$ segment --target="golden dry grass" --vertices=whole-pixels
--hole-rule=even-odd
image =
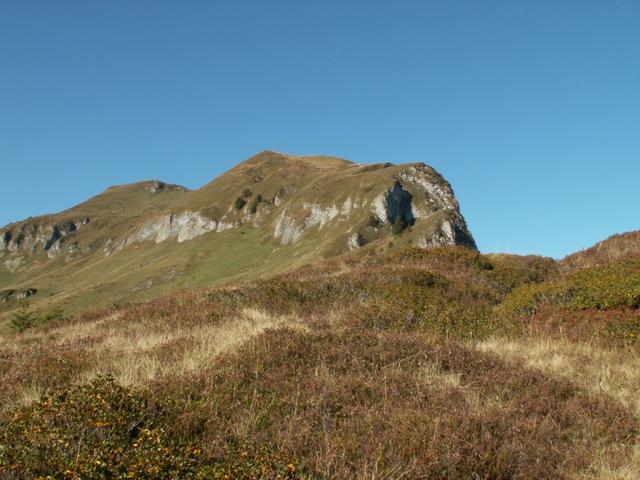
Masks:
[[[15,353],[29,345],[53,345],[63,348],[74,348],[81,344],[91,353],[91,362],[72,379],[74,383],[87,383],[100,374],[111,374],[124,386],[138,386],[166,375],[181,375],[195,372],[213,362],[218,355],[237,348],[252,337],[269,329],[286,328],[305,329],[303,325],[293,315],[274,315],[247,307],[238,317],[219,323],[205,324],[194,327],[183,326],[175,328],[169,323],[159,324],[144,319],[126,324],[116,323],[119,315],[113,315],[94,321],[65,325],[45,331],[28,332],[11,343],[3,339],[0,350]],[[36,382],[20,387],[16,396],[19,404],[28,404],[38,399],[45,389]],[[180,348],[167,354],[173,344],[180,344]]]
[[[206,324],[193,328],[165,329],[159,332],[148,332],[144,324],[132,326],[132,331],[124,332],[120,329],[112,332],[100,343],[95,346],[97,363],[90,371],[85,372],[84,379],[89,379],[100,373],[111,373],[122,385],[139,385],[169,374],[183,374],[195,372],[207,366],[220,354],[235,349],[252,337],[268,329],[285,327],[302,328],[301,324],[293,316],[276,316],[253,309],[245,309],[240,317],[226,321],[220,324]],[[161,354],[163,347],[182,341],[186,346],[169,357]]]

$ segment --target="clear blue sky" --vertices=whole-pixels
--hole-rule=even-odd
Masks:
[[[640,1],[576,1],[297,1],[68,1],[0,0],[0,224],[70,207],[114,184],[155,178],[196,188],[250,155],[267,148],[284,152],[333,154],[358,162],[425,162],[439,169],[452,184],[480,250],[561,256],[616,233],[640,228]]]

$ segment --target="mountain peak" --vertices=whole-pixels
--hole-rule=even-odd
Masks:
[[[89,297],[95,302],[126,301],[168,289],[180,273],[180,285],[198,282],[214,283],[239,276],[252,278],[317,260],[360,250],[371,252],[413,246],[426,248],[444,245],[459,245],[477,249],[449,183],[432,168],[423,164],[358,164],[332,156],[290,154],[266,150],[256,154],[197,190],[193,190],[156,180],[114,186],[81,204],[59,213],[26,220],[0,229],[0,288],[34,288],[39,292],[35,301],[59,294],[80,303]],[[109,288],[102,287],[105,278],[109,278]],[[56,279],[65,277],[64,286]]]
[[[353,162],[333,156],[319,155],[302,155],[279,152],[266,149],[252,156],[238,165],[238,167],[266,167],[277,166],[285,164],[289,164],[324,169],[329,168],[335,168],[343,166],[354,165]]]

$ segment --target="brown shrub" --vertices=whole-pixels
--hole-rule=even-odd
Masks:
[[[636,431],[633,416],[610,398],[591,395],[569,383],[501,361],[497,357],[472,350],[451,342],[437,342],[415,333],[348,331],[307,334],[282,330],[265,333],[233,354],[220,360],[216,367],[197,375],[197,379],[171,379],[153,387],[181,400],[181,419],[172,424],[172,434],[181,439],[203,434],[205,444],[216,444],[211,431],[259,442],[273,442],[280,450],[296,457],[321,476],[332,478],[353,478],[368,472],[404,474],[414,478],[558,478],[568,470],[584,468],[602,443],[631,444]]]

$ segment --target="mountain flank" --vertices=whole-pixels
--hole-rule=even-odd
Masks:
[[[31,218],[0,228],[0,289],[17,291],[34,288],[38,293],[31,300],[36,303],[62,303],[71,309],[147,299],[180,286],[217,282],[238,278],[251,278],[296,267],[314,260],[340,255],[354,250],[371,251],[413,246],[424,248],[447,245],[459,245],[477,249],[450,185],[435,169],[422,163],[395,165],[389,163],[364,165],[329,156],[296,156],[264,150],[194,191],[155,180],[112,187],[83,203],[60,213]],[[7,300],[0,308],[15,308],[14,302]]]

